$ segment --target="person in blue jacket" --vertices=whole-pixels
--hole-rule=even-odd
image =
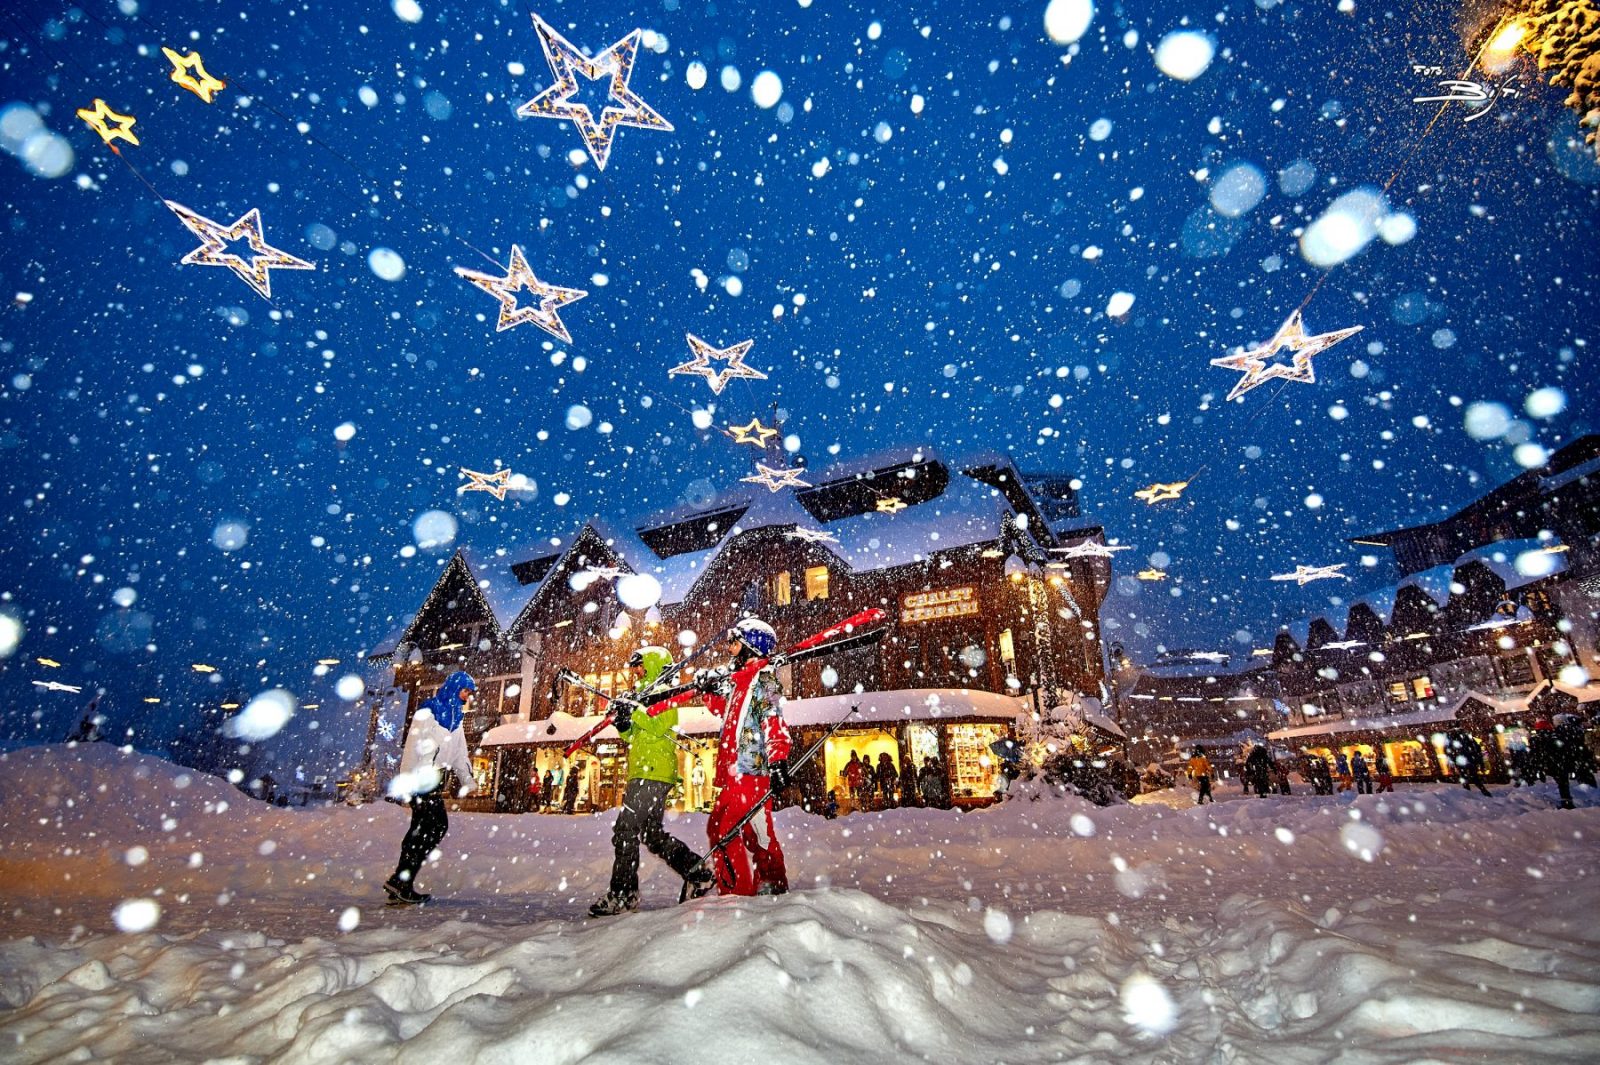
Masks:
[[[476,693],[476,685],[469,673],[458,671],[448,675],[436,694],[417,709],[408,731],[399,771],[388,787],[388,797],[411,807],[411,823],[402,842],[399,863],[384,887],[394,903],[418,905],[427,902],[431,896],[415,891],[415,879],[421,867],[448,832],[448,819],[444,803],[445,770],[453,771],[465,796],[476,790],[462,723]]]

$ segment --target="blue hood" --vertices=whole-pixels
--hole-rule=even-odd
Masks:
[[[463,690],[477,692],[476,684],[470,675],[462,670],[448,675],[436,694],[422,705],[433,714],[438,723],[447,731],[453,731],[460,726],[463,719],[463,712],[460,694]]]

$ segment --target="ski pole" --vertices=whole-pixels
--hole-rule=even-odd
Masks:
[[[706,857],[725,851],[726,847],[758,813],[773,796],[769,778],[768,789],[758,802],[713,845]],[[859,709],[859,704],[851,706],[850,710],[835,723],[820,737],[797,759],[793,763],[793,769],[797,770],[811,759],[822,748],[826,741],[835,735]]]

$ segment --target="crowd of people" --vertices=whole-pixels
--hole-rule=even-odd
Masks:
[[[1241,792],[1261,797],[1292,794],[1291,765],[1297,763],[1298,773],[1315,795],[1393,793],[1395,776],[1382,747],[1333,751],[1331,760],[1313,753],[1297,758],[1275,756],[1265,743],[1252,744],[1235,768]],[[1596,786],[1596,758],[1586,742],[1583,724],[1577,716],[1568,714],[1534,719],[1528,744],[1510,746],[1506,761],[1511,785],[1529,786],[1549,778],[1557,785],[1560,808],[1573,809],[1571,786],[1574,781],[1591,788]],[[1448,761],[1453,779],[1464,789],[1490,796],[1486,781],[1491,769],[1481,743],[1464,729],[1457,728],[1444,733],[1440,752]],[[1193,747],[1185,766],[1199,805],[1215,799],[1216,774],[1203,746]]]

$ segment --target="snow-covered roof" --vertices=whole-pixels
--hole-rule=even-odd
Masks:
[[[367,653],[366,658],[371,659],[387,657],[393,655],[413,622],[409,619],[391,630],[376,643]]]
[[[488,606],[496,623],[502,632],[509,628],[522,609],[532,598],[537,585],[522,585],[512,572],[511,567],[516,558],[504,550],[497,551],[492,555],[486,556],[467,546],[461,546],[458,551],[471,577]]]
[[[1456,564],[1461,565],[1474,561],[1481,562],[1500,578],[1509,592],[1549,576],[1566,571],[1567,565],[1563,545],[1556,539],[1542,540],[1535,538],[1502,541],[1477,549],[1462,556]]]
[[[1410,726],[1416,724],[1432,724],[1455,721],[1455,709],[1437,705],[1408,713],[1358,718],[1350,718],[1303,726],[1296,726],[1273,731],[1268,734],[1268,739],[1287,739],[1326,734],[1335,734]]]
[[[954,473],[946,490],[937,497],[892,514],[871,512],[830,522],[825,527],[840,540],[834,551],[858,571],[893,567],[926,559],[930,554],[997,539],[1003,534],[1005,521],[1012,511],[1006,500],[994,489],[960,473]]]
[[[1025,710],[1024,702],[1016,697],[974,689],[910,689],[881,692],[845,693],[806,699],[785,699],[782,704],[783,719],[791,726],[830,726],[842,719],[852,706],[860,707],[850,719],[852,723],[920,721],[977,717],[1012,722]]]

